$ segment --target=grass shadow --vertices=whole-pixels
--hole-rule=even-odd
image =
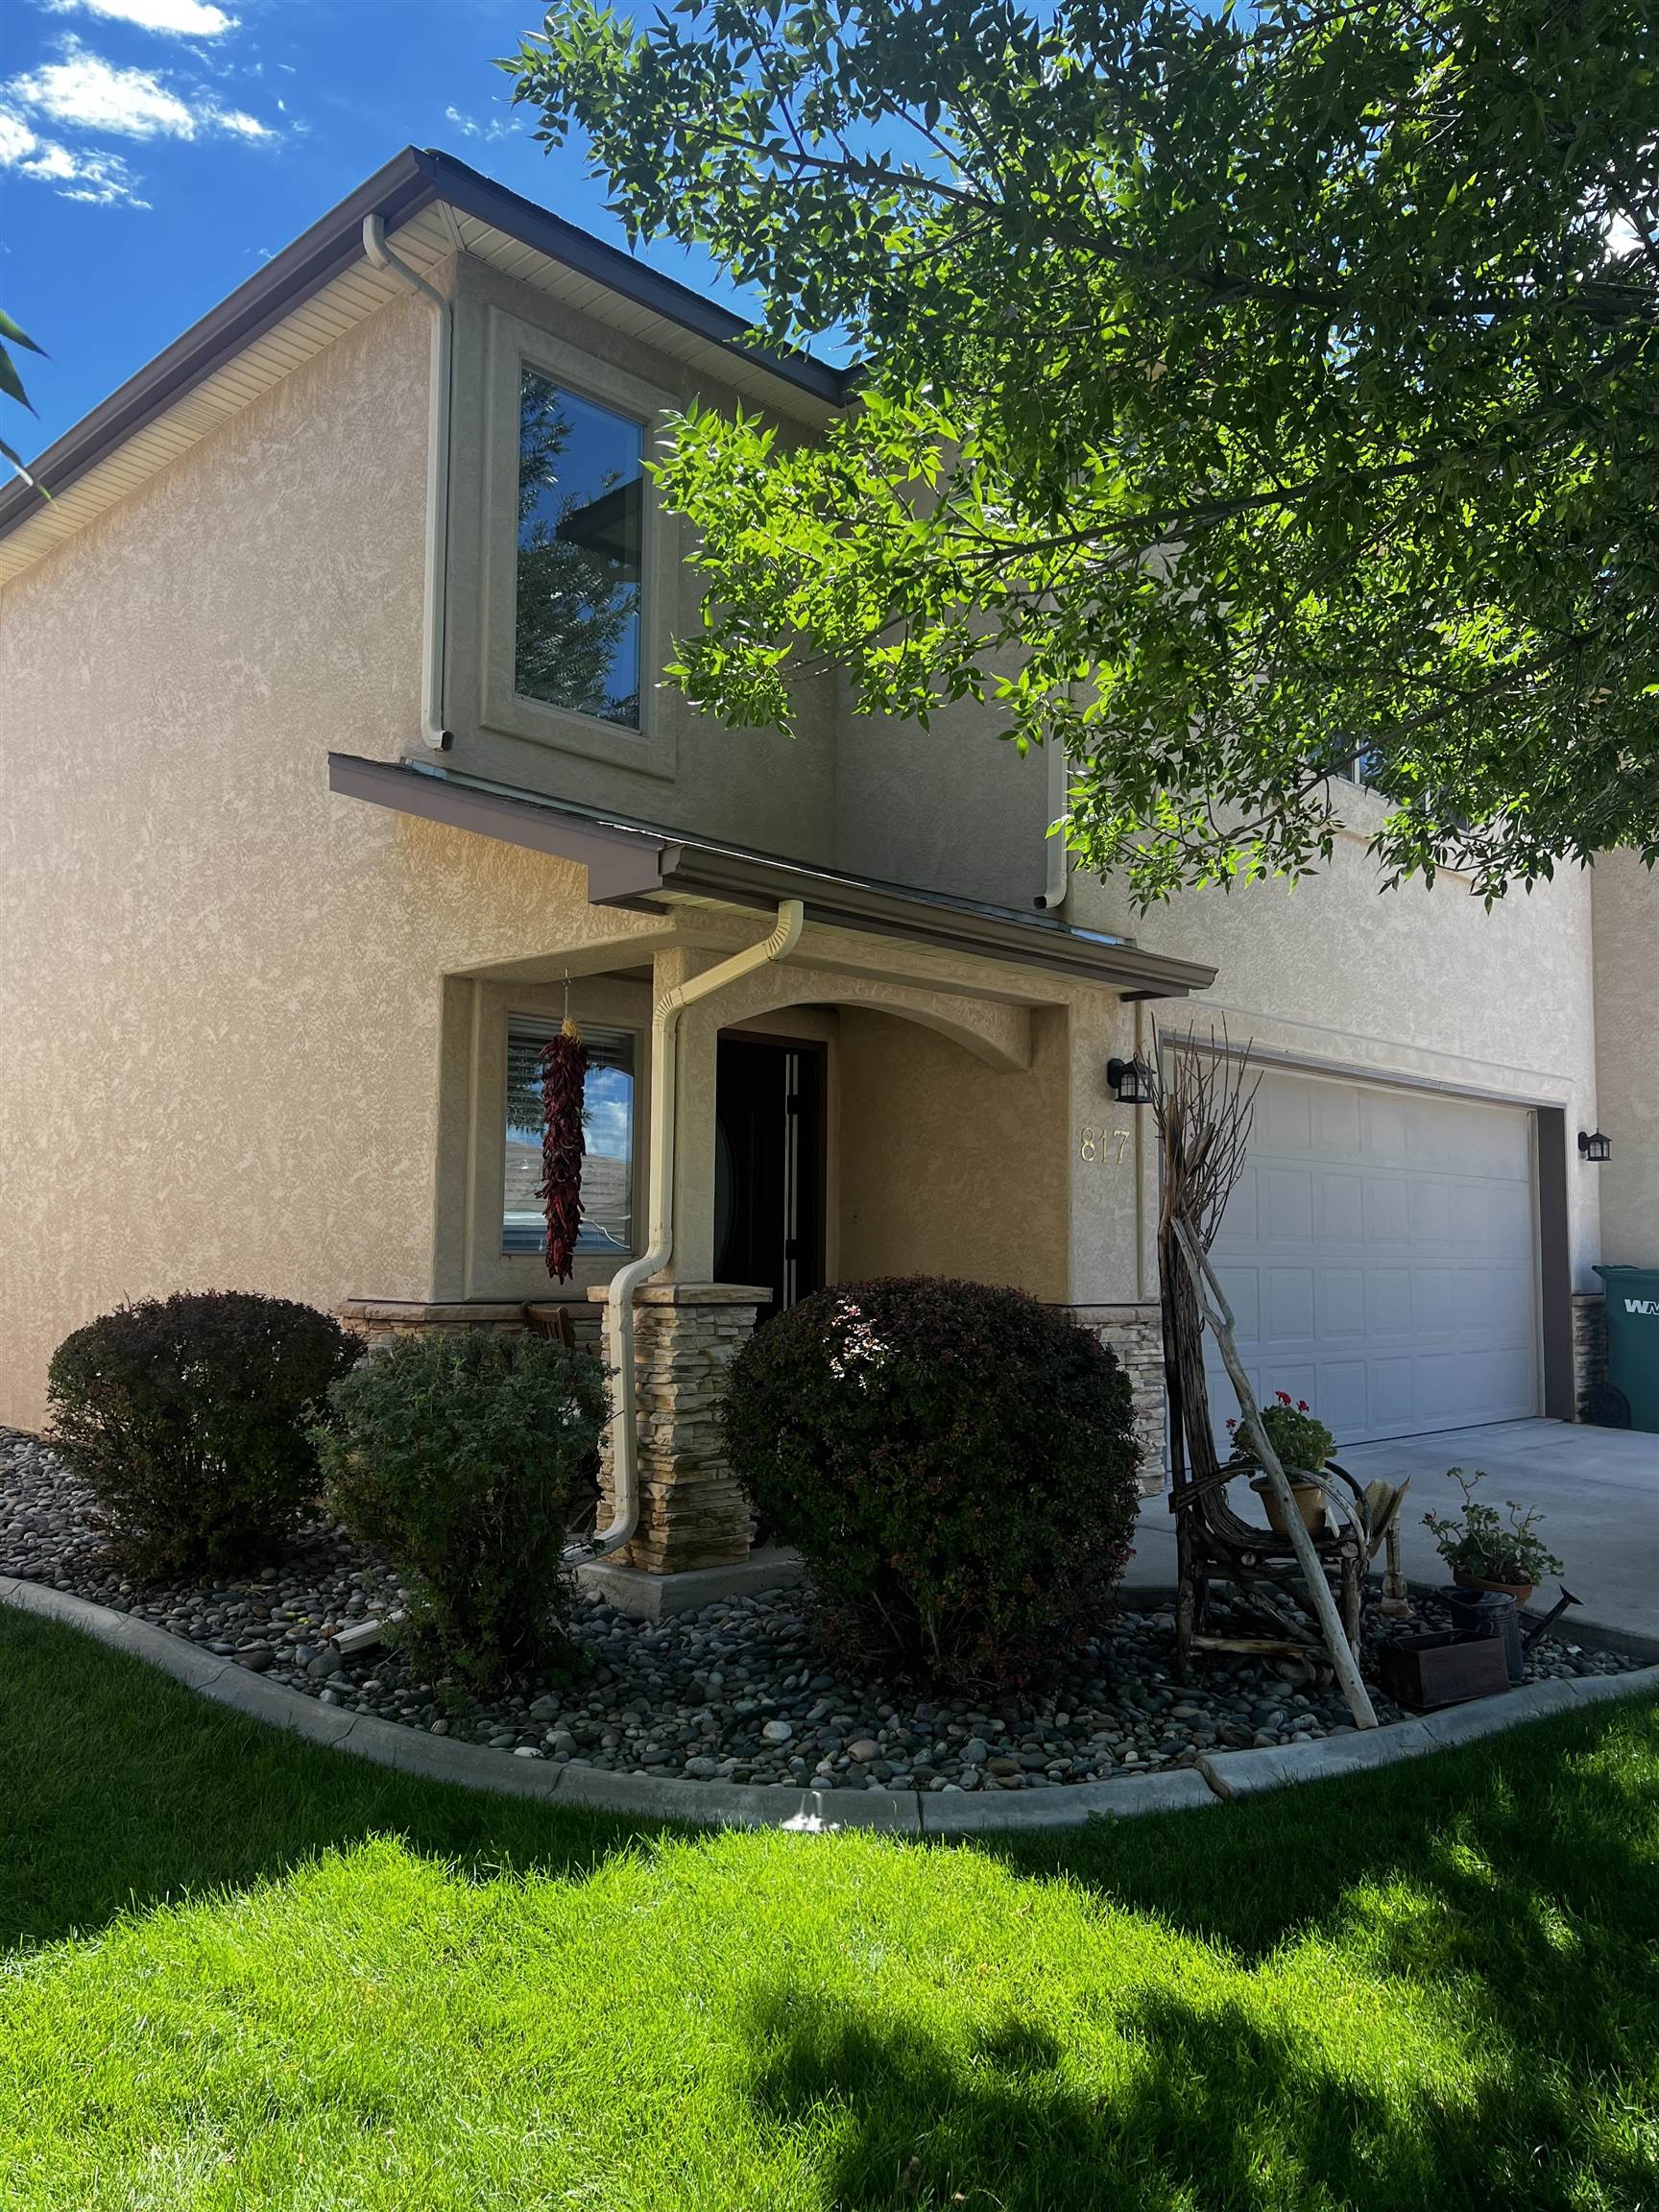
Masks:
[[[1328,2060],[1305,2034],[1270,2028],[1238,2004],[1198,2005],[1166,1990],[1132,1996],[1114,2008],[1114,2063],[1103,2075],[1099,2048],[1068,2052],[1049,2030],[1017,2018],[953,2042],[913,2022],[822,2003],[797,1990],[772,1989],[757,2005],[748,2026],[755,2057],[750,2095],[761,2125],[788,2135],[813,2126],[830,2171],[826,2200],[843,2212],[893,2207],[982,2207],[984,2212],[1222,2212],[1440,2211],[1643,2203],[1652,2173],[1587,2113],[1579,2083],[1502,2060],[1479,2085],[1404,2100],[1359,2083],[1352,2067]]]

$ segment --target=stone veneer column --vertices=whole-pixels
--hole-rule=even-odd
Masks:
[[[1166,1481],[1166,1414],[1161,1314],[1156,1301],[1137,1304],[1073,1306],[1066,1309],[1118,1357],[1130,1382],[1137,1433],[1141,1443],[1140,1487],[1143,1496],[1161,1494]]]
[[[1607,1344],[1604,1296],[1600,1293],[1574,1293],[1571,1300],[1575,1410],[1575,1418],[1581,1423],[1591,1419],[1592,1395],[1605,1382],[1607,1370]]]
[[[725,1459],[716,1414],[731,1361],[753,1332],[757,1311],[770,1297],[766,1289],[743,1286],[676,1283],[645,1286],[635,1296],[635,1342],[638,1421],[639,1526],[635,1539],[616,1556],[624,1563],[658,1575],[741,1562],[751,1549],[752,1520],[747,1502]],[[609,1439],[602,1450],[600,1527],[611,1518],[613,1495]],[[606,1292],[594,1286],[589,1297],[598,1303]]]

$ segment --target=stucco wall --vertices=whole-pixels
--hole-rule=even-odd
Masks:
[[[1048,771],[1039,752],[1022,756],[998,734],[1006,722],[994,706],[969,703],[941,710],[929,729],[848,715],[841,730],[837,782],[837,859],[846,869],[1030,912],[1045,884]]]
[[[926,1272],[1009,1284],[1056,1302],[1068,1298],[1067,1028],[1063,1010],[1044,1009],[1032,1019],[1032,1066],[1020,1073],[988,1069],[949,1040],[890,1015],[843,1007],[840,1039],[840,1272],[846,1281],[894,1272]]]
[[[389,306],[7,589],[0,613],[0,1420],[36,1422],[50,1351],[69,1329],[121,1298],[181,1286],[251,1287],[329,1305],[349,1292],[424,1297],[431,1287],[441,973],[630,924],[590,915],[580,870],[327,795],[325,756],[330,747],[391,758],[418,742],[428,344],[422,307]]]
[[[1659,1266],[1659,874],[1645,869],[1633,852],[1602,855],[1594,872],[1597,1101],[1595,1121],[1612,1140],[1612,1158],[1598,1169],[1583,1170],[1599,1178],[1603,1257],[1611,1263]]]

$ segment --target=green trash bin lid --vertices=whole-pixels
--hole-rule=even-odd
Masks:
[[[1605,1310],[1608,1348],[1608,1382],[1627,1403],[1631,1428],[1659,1434],[1659,1266],[1599,1265],[1595,1269],[1605,1285]]]

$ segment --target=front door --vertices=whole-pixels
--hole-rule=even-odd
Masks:
[[[771,1294],[757,1320],[781,1311],[823,1285],[824,1151],[823,1146],[823,1058],[818,1047],[761,1038],[730,1035],[718,1043],[714,1210],[715,1277],[719,1282],[765,1286]]]

